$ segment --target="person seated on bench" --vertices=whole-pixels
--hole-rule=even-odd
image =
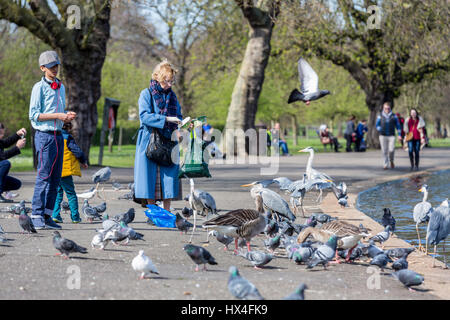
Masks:
[[[13,135],[3,140],[5,133],[5,129],[4,125],[0,122],[0,203],[10,203],[14,201],[11,199],[18,195],[9,192],[13,190],[18,190],[21,186],[21,181],[8,175],[11,165],[10,161],[6,160],[12,157],[21,153],[20,150],[24,147],[26,143],[26,139],[21,137],[26,137],[26,129],[22,128]],[[14,144],[17,144],[13,147],[8,150],[4,151],[4,149],[9,147]],[[3,191],[6,194],[2,195]]]
[[[320,128],[319,135],[322,145],[323,144],[325,151],[326,149],[326,147],[329,143],[330,147],[334,147],[335,152],[339,152],[338,147],[339,149],[339,144],[337,138],[332,135],[332,134],[326,126],[322,125]]]

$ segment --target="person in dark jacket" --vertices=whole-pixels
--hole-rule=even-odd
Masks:
[[[347,141],[346,146],[346,151],[348,152],[352,152],[352,144],[355,139],[356,139],[355,124],[355,118],[357,118],[353,115],[352,115],[346,124],[346,129],[344,133],[344,137],[346,140]]]
[[[364,133],[368,131],[367,122],[365,118],[358,123],[356,130],[356,137],[355,148],[357,152],[362,152],[366,151],[366,145],[364,139]]]
[[[379,137],[381,148],[383,154],[384,160],[384,170],[387,170],[390,164],[391,169],[395,167],[394,163],[395,141],[395,130],[397,130],[398,140],[401,141],[401,128],[400,123],[396,115],[392,111],[390,102],[384,102],[382,110],[376,121],[376,128],[379,133]]]
[[[0,123],[0,203],[9,203],[13,201],[4,197],[2,193],[14,190],[18,190],[21,186],[21,181],[8,175],[11,165],[10,161],[6,160],[21,153],[20,149],[24,147],[26,143],[26,129],[22,128],[13,135],[5,139],[3,139],[5,133],[5,129],[4,125]],[[9,147],[13,145],[13,144],[17,144],[13,147],[5,151],[4,149]]]

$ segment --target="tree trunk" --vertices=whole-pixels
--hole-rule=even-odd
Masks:
[[[441,123],[441,118],[438,116],[436,116],[434,120],[435,120],[435,138],[439,138],[438,139],[442,138]]]

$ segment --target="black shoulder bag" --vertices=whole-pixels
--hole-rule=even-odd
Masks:
[[[165,137],[158,128],[152,128],[149,142],[147,146],[146,153],[147,158],[161,166],[171,166],[174,164],[171,157],[173,148],[177,145],[177,142]],[[152,103],[152,113],[156,113]],[[150,96],[151,94],[150,90],[149,88]]]

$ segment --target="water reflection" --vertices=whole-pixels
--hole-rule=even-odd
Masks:
[[[413,218],[413,209],[416,204],[422,201],[424,194],[418,191],[425,182],[429,187],[428,201],[434,207],[439,206],[443,200],[450,197],[449,193],[450,185],[450,169],[427,175],[418,175],[410,178],[384,183],[360,193],[357,200],[357,208],[368,215],[375,220],[380,223],[383,213],[383,207],[389,207],[397,222],[395,234],[406,241],[417,247],[418,243],[417,235],[415,225]],[[422,245],[425,246],[425,242],[427,223],[419,225],[419,229]],[[443,241],[438,246],[437,250],[438,254],[437,258],[443,262]],[[447,248],[447,261],[450,261],[450,253]],[[449,243],[450,239],[445,239]]]

